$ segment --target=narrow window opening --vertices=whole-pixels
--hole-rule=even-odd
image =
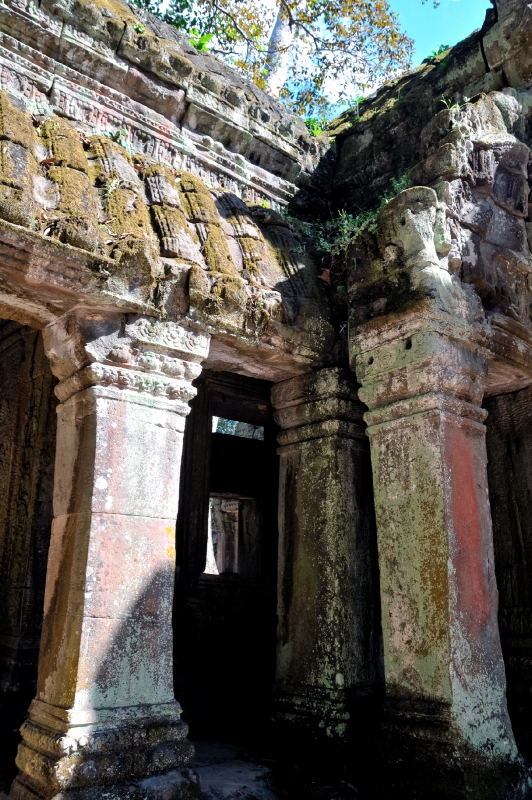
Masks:
[[[213,433],[219,433],[244,438],[264,441],[264,426],[256,425],[246,422],[236,420],[226,419],[222,417],[213,416],[213,420],[212,429]]]

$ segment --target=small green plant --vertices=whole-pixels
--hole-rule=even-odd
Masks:
[[[189,41],[198,51],[203,52],[210,50],[208,46],[214,35],[213,33],[206,33],[200,36],[200,32],[197,28],[193,28],[190,32]]]
[[[145,33],[146,31],[145,27],[141,24],[140,23],[136,23],[133,27],[135,32],[141,34]]]
[[[106,184],[103,191],[104,199],[109,200],[113,192],[121,187],[123,184],[122,180],[116,175],[113,175]]]
[[[362,95],[361,95],[351,100],[349,104],[350,110],[354,111],[354,120],[356,123],[360,117],[360,105],[366,98]]]
[[[460,111],[460,104],[457,102],[443,96],[442,95],[440,102],[444,105],[447,110],[452,111]]]
[[[113,131],[104,131],[102,135],[116,143],[121,144],[123,140],[128,141],[128,130],[124,129]]]
[[[375,233],[378,214],[390,200],[412,185],[407,172],[399,178],[391,178],[391,189],[379,196],[377,207],[354,215],[342,210],[328,221],[314,223],[298,220],[291,217],[285,217],[295,231],[311,241],[318,253],[322,253],[322,274],[318,277],[330,287],[339,302],[344,302],[346,293],[348,256],[350,247],[364,231]],[[306,249],[302,244],[301,253]]]
[[[270,202],[265,198],[261,198],[258,204],[258,205],[265,209],[269,209],[270,207]]]
[[[442,95],[440,102],[444,105],[447,110],[455,112],[462,110],[470,101],[470,97],[464,96],[462,99],[462,103],[457,102]]]
[[[432,64],[439,63],[440,69],[445,69],[449,62],[450,54],[443,59],[438,61],[439,57],[451,49],[449,45],[441,44],[437,50],[433,50],[430,55],[424,61]]]
[[[328,120],[325,118],[308,117],[305,121],[306,126],[308,131],[311,136],[315,137],[323,133],[327,124]]]

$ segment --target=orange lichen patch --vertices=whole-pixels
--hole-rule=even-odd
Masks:
[[[35,145],[35,134],[30,114],[19,110],[11,104],[8,94],[4,91],[0,91],[0,139],[8,140],[21,145],[26,149],[33,153]]]
[[[88,169],[88,161],[78,132],[62,118],[54,117],[47,120],[40,125],[38,133],[39,139],[51,152],[55,165],[67,167],[87,173]]]

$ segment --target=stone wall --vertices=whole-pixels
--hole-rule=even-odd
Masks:
[[[235,687],[241,673],[231,667],[251,636],[263,702],[273,666],[273,575],[278,565],[275,716],[303,752],[342,752],[361,774],[374,764],[367,786],[381,797],[504,800],[531,796],[532,776],[514,741],[526,752],[530,734],[519,708],[529,681],[526,526],[521,520],[528,503],[526,424],[532,373],[532,243],[529,198],[532,92],[530,7],[522,0],[498,0],[481,31],[421,68],[388,84],[316,142],[308,138],[301,123],[228,68],[191,48],[184,36],[114,0],[58,2],[0,4],[0,141],[0,312],[12,321],[2,327],[2,343],[14,342],[24,363],[24,420],[11,417],[13,440],[29,441],[50,410],[50,374],[41,366],[38,335],[16,323],[40,327],[60,402],[54,518],[37,695],[24,726],[13,799],[98,798],[107,786],[123,800],[193,797],[199,787],[185,767],[191,752],[171,681],[173,658],[180,694],[198,698],[218,649],[233,642],[222,683]],[[264,538],[260,581],[204,575],[209,494],[257,496],[225,485],[223,449],[212,448],[212,414],[265,426],[273,464],[275,434],[280,448],[279,559],[274,535]],[[348,253],[349,369],[319,264],[276,208],[291,200],[312,219],[328,200],[350,212],[375,207],[380,194],[405,172],[413,183],[377,212]],[[40,498],[41,474],[33,465],[30,479],[16,466],[15,518],[31,493]],[[263,470],[246,468],[244,478],[258,477],[269,499],[276,495],[268,457],[255,457]],[[4,540],[24,547],[45,517],[35,513],[20,536]],[[275,531],[274,502],[262,504],[263,529]],[[213,677],[211,695],[223,719],[224,700]],[[1,564],[18,570],[23,560],[4,553]],[[172,606],[176,563],[179,568],[178,601]],[[14,594],[8,593],[6,618],[11,626]],[[492,413],[486,449],[486,406]],[[9,572],[10,587],[27,587]]]

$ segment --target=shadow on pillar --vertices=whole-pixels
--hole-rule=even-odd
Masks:
[[[378,555],[370,452],[363,419],[365,408],[358,400],[353,375],[334,368],[276,385],[272,394],[282,432],[279,437],[281,461],[280,501],[279,612],[277,678],[275,693],[275,731],[280,753],[295,760],[302,769],[313,774],[316,782],[337,782],[342,779],[362,789],[373,782],[382,700],[383,664]]]
[[[11,797],[22,800],[32,797],[67,797],[71,800],[101,800],[103,787],[113,787],[113,798],[120,800],[184,800],[197,796],[197,783],[193,774],[185,768],[194,751],[192,743],[187,739],[188,728],[180,718],[179,707],[167,693],[172,683],[172,627],[161,635],[160,613],[168,617],[168,572],[163,570],[156,573],[129,610],[127,618],[119,620],[86,617],[83,621],[83,634],[86,646],[94,651],[94,658],[99,665],[95,674],[78,674],[78,681],[85,685],[81,702],[72,710],[79,719],[92,717],[95,722],[47,729],[36,725],[31,716],[22,731],[26,743],[34,741],[35,733],[39,733],[44,743],[49,736],[51,741],[67,741],[67,746],[61,754],[48,752],[43,770],[39,765],[42,758],[25,743],[20,747],[17,762],[21,770],[11,789]],[[128,580],[125,576],[123,585],[115,588],[117,592],[129,592]],[[111,632],[106,645],[106,633]]]

